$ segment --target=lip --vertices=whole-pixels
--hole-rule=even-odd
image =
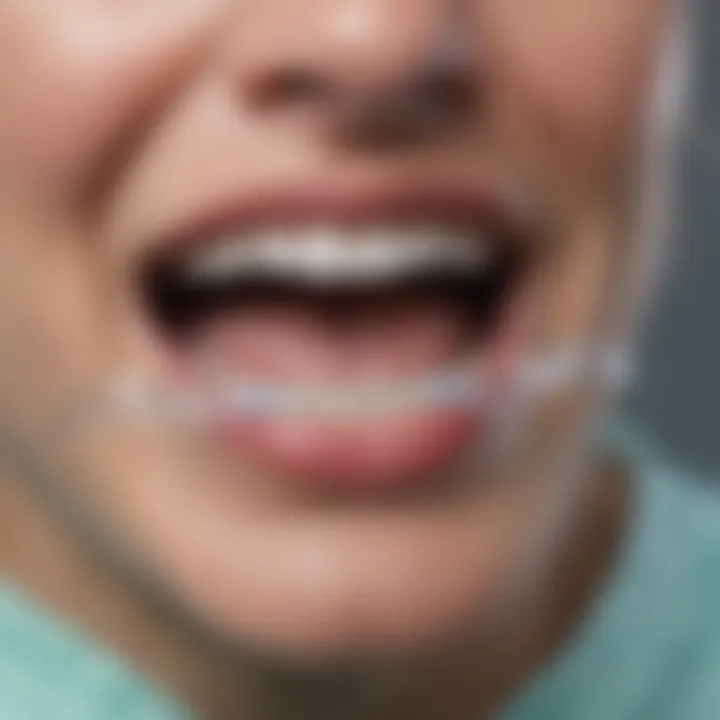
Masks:
[[[520,198],[520,194],[504,192],[486,185],[451,182],[435,183],[406,179],[402,182],[325,184],[277,186],[217,199],[194,212],[165,224],[163,230],[145,243],[145,262],[155,263],[170,255],[212,242],[225,233],[242,234],[243,230],[264,224],[285,225],[320,223],[349,226],[373,223],[422,221],[447,222],[482,228],[492,242],[526,244],[531,231],[526,205]]]
[[[260,470],[262,475],[294,481],[302,487],[325,491],[390,491],[414,486],[436,476],[472,442],[478,442],[493,418],[465,410],[432,408],[397,422],[342,428],[326,423],[274,420],[263,417],[226,419],[204,426],[211,441]],[[510,247],[528,248],[531,231],[528,215],[514,196],[484,186],[455,183],[406,182],[402,184],[285,186],[222,198],[165,226],[165,230],[147,245],[140,263],[140,272],[215,241],[229,233],[241,239],[243,230],[269,225],[290,227],[305,224],[320,224],[347,227],[387,223],[428,222],[478,228],[484,240]],[[198,382],[177,350],[156,324],[153,332],[160,340],[160,351],[166,360],[167,375],[180,377],[183,384]],[[507,353],[517,341],[511,327],[518,313],[511,306],[502,322],[503,329],[489,340],[491,359]]]

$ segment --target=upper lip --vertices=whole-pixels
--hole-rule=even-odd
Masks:
[[[252,192],[210,203],[203,209],[169,225],[166,231],[147,246],[146,258],[152,264],[211,242],[229,233],[241,237],[243,230],[263,225],[286,226],[302,224],[316,224],[344,226],[412,222],[445,223],[477,227],[486,239],[506,245],[520,243],[529,233],[530,229],[527,215],[515,196],[475,185],[404,182],[388,186],[374,185],[366,187],[338,185],[276,188]]]

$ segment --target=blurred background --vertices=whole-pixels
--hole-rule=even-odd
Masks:
[[[700,0],[695,3],[698,16],[697,58],[701,68],[692,137],[688,138],[682,184],[682,215],[666,290],[644,343],[642,382],[630,400],[630,410],[674,458],[701,470],[716,473],[720,484],[720,0]]]

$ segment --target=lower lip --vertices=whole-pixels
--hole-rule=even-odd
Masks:
[[[471,441],[478,440],[484,423],[480,414],[463,411],[438,410],[418,411],[411,416],[391,417],[370,420],[326,421],[302,418],[248,418],[218,423],[212,430],[228,449],[250,463],[275,477],[289,478],[305,487],[320,489],[397,489],[418,483],[440,469]]]
[[[509,370],[516,345],[507,331],[488,344],[483,355],[484,379],[493,390],[490,398],[486,395],[482,404],[464,403],[462,407],[437,406],[384,416],[353,416],[326,418],[241,413],[218,416],[202,427],[208,439],[230,457],[252,467],[264,476],[307,490],[325,492],[350,491],[357,492],[397,491],[417,488],[440,481],[449,476],[443,472],[472,445],[481,445],[487,441],[510,384],[511,375]],[[194,381],[185,372],[183,384]]]

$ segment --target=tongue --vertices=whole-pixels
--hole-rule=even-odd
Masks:
[[[440,299],[398,296],[378,298],[329,307],[308,303],[259,302],[219,314],[195,330],[187,346],[193,376],[202,382],[250,381],[322,385],[363,383],[371,379],[406,379],[427,374],[455,359],[462,348],[468,322],[456,305]],[[477,430],[477,418],[458,410],[430,408],[383,417],[362,416],[327,419],[292,416],[235,416],[212,425],[212,429],[231,450],[275,476],[286,477],[317,487],[396,487],[441,465]]]
[[[390,303],[384,299],[349,301],[334,306],[295,302],[291,304],[272,302],[258,303],[218,315],[203,325],[190,341],[190,353],[204,366],[220,376],[249,378],[268,381],[331,383],[350,383],[373,379],[399,379],[428,373],[449,362],[461,351],[466,324],[459,309],[446,301],[395,296]]]

